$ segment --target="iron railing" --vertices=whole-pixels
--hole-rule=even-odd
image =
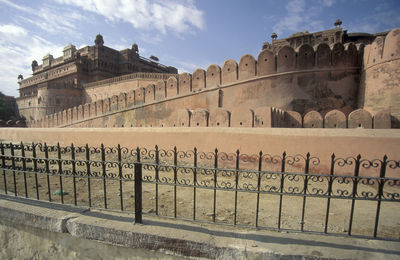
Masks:
[[[280,157],[260,152],[252,155],[242,154],[238,149],[236,153],[212,152],[200,152],[195,148],[191,151],[166,150],[156,147],[152,151],[144,148],[129,149],[119,146],[115,147],[63,146],[50,146],[46,144],[0,143],[0,169],[3,173],[0,188],[7,194],[55,202],[55,197],[61,203],[100,208],[135,212],[135,222],[142,223],[142,215],[148,214],[163,217],[293,232],[305,232],[395,240],[400,240],[400,202],[400,182],[399,175],[400,161],[390,160],[385,156],[381,159],[368,160],[360,157],[337,158],[334,154],[321,164],[320,159],[309,154],[291,156],[284,152]]]

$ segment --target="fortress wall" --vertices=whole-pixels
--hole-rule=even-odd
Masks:
[[[276,72],[276,60],[274,54],[270,51],[266,49],[262,51],[261,51],[257,59],[257,75],[260,76],[268,75],[277,73]]]
[[[178,95],[178,80],[174,77],[169,77],[166,83],[166,98],[170,98],[175,96]]]
[[[372,123],[372,115],[367,111],[363,109],[357,109],[349,114],[348,119],[348,128],[355,128],[360,127],[368,129],[372,128],[373,124]]]
[[[296,68],[296,54],[292,47],[287,46],[283,46],[279,51],[277,55],[276,62],[277,60],[277,72],[281,72],[292,71]]]
[[[234,108],[236,109],[232,109],[231,113],[230,124],[231,122],[231,127],[254,127],[254,111],[251,109],[246,109]]]
[[[344,113],[336,109],[331,111],[327,112],[324,118],[324,127],[327,128],[347,128],[347,119]]]
[[[187,94],[191,92],[192,90],[192,75],[189,73],[183,73],[179,75],[179,82],[177,88],[177,94],[180,95]]]
[[[222,85],[228,84],[237,81],[238,77],[238,66],[236,62],[237,61],[231,60],[233,59],[229,59],[225,61],[222,67],[221,80]]]
[[[114,95],[118,95],[121,93],[127,93],[134,89],[143,88],[141,87],[146,87],[151,84],[156,84],[159,79],[140,79],[136,78],[131,80],[123,81],[119,81],[105,85],[102,85],[85,87],[84,91],[85,93],[85,103],[89,103],[106,98],[110,98]]]
[[[89,112],[91,117],[96,116],[97,116],[97,103],[96,101],[90,104],[90,112]]]
[[[377,37],[375,41],[370,45],[365,46],[363,60],[363,66],[361,74],[361,79],[358,106],[367,110],[372,113],[375,113],[382,110],[389,110],[392,116],[392,126],[397,128],[400,127],[400,28],[396,28],[389,32],[386,38],[381,37]]]
[[[85,105],[84,103],[83,110],[83,118],[86,119],[91,117],[90,110],[90,105],[91,104],[87,103]]]
[[[103,100],[100,100],[96,101],[96,115],[102,115],[103,113]]]
[[[231,115],[230,111],[227,110],[222,108],[215,108],[210,111],[209,124],[210,127],[230,127],[231,125]]]
[[[318,78],[323,76],[326,72],[293,74],[284,76],[259,79],[248,82],[238,82],[234,84],[195,93],[159,100],[154,100],[152,90],[154,86],[147,87],[147,92],[144,97],[144,89],[135,90],[135,95],[131,94],[131,97],[135,96],[134,103],[138,106],[148,105],[143,108],[132,106],[128,106],[133,110],[137,110],[135,116],[124,116],[132,112],[122,112],[124,118],[129,118],[124,121],[123,125],[128,126],[132,125],[135,126],[140,125],[145,126],[168,125],[169,111],[173,111],[179,109],[189,109],[191,110],[199,108],[210,110],[219,107],[222,103],[222,108],[231,111],[245,111],[271,105],[286,110],[291,110],[295,107],[301,111],[305,111],[316,104],[324,103],[326,108],[324,111],[329,111],[329,103],[325,101],[336,97],[328,97],[317,99],[321,94],[316,91],[318,85],[313,89],[308,82],[316,82],[325,88],[321,90],[324,93],[339,93],[341,89],[345,89],[345,92],[354,87],[350,84],[344,84],[342,78],[337,82],[318,82]],[[97,116],[101,115],[101,108],[104,114],[115,112],[128,107],[119,107],[119,100],[123,95],[115,96],[110,99],[100,100],[95,103],[97,108]],[[270,123],[269,127],[286,126],[285,119],[281,116],[274,123]],[[341,100],[342,109],[346,110],[351,109],[351,103],[345,103],[351,101],[351,96],[348,96],[346,101]],[[123,124],[106,123],[101,124],[89,125],[91,127],[110,127]],[[140,123],[135,123],[134,117],[143,113],[142,119],[136,120]],[[149,95],[149,88],[152,100],[148,101]],[[313,80],[304,81],[308,76]],[[74,117],[73,122],[82,117]],[[250,118],[246,122],[251,122],[254,120]],[[350,74],[349,82],[353,81]],[[153,111],[160,111],[154,115]],[[221,103],[221,90],[223,94]],[[254,125],[251,123],[246,123],[246,125]],[[129,124],[128,119],[133,121]],[[316,98],[311,95],[318,95]],[[332,104],[332,108],[336,108]]]
[[[341,67],[345,66],[347,62],[347,58],[343,44],[339,43],[335,43],[332,48],[332,66],[335,67]]]
[[[303,44],[305,45],[300,46],[297,52],[297,67],[299,68],[306,69],[310,69],[314,67],[315,65],[315,52],[313,48],[309,45],[307,44]]]
[[[332,153],[339,157],[344,158],[361,154],[363,158],[374,159],[382,159],[385,154],[392,160],[400,160],[398,149],[400,145],[400,133],[395,129],[384,130],[368,129],[294,129],[272,128],[253,129],[237,128],[204,128],[200,127],[188,128],[167,128],[126,128],[104,129],[55,129],[0,128],[0,135],[3,140],[18,142],[46,142],[50,145],[55,145],[58,141],[61,146],[71,145],[82,146],[89,144],[89,146],[100,146],[103,142],[104,146],[115,146],[119,144],[127,148],[145,147],[153,149],[156,144],[161,149],[172,149],[175,145],[178,150],[192,150],[195,146],[200,151],[209,152],[217,148],[221,152],[233,152],[239,149],[242,154],[257,154],[261,149],[264,154],[281,155],[285,150],[288,155],[303,154],[310,152],[312,156],[318,156],[321,160],[319,168],[321,173],[329,174],[330,160]],[[362,169],[359,175],[368,175],[379,176],[379,170]],[[400,177],[392,170],[387,168],[387,177]],[[353,168],[346,168],[349,173],[353,173]]]
[[[358,53],[356,45],[353,43],[348,43],[350,44],[345,44],[345,50],[347,54],[346,63],[349,66],[357,66],[361,65],[359,62],[359,53]]]
[[[316,66],[320,68],[329,67],[331,66],[331,50],[329,46],[325,43],[322,43],[316,46]]]
[[[206,87],[214,87],[221,84],[221,69],[218,65],[214,64],[212,64],[207,68],[206,77]]]
[[[242,56],[239,62],[238,69],[238,79],[240,80],[244,80],[254,78],[256,74],[256,62],[253,56],[249,55],[250,54],[246,54]]]
[[[139,88],[135,90],[135,105],[141,105],[145,103],[145,89],[143,88]],[[103,112],[104,114],[104,111]]]
[[[154,102],[155,98],[155,87],[152,83],[151,85],[146,86],[144,91],[145,93],[145,103],[149,103]]]
[[[118,96],[118,109],[120,110],[126,108],[126,96],[128,96],[124,93],[120,93]]]
[[[357,107],[355,98],[358,88],[359,72],[357,67],[346,68],[354,65],[355,59],[354,46],[334,45],[335,50],[334,67],[332,67],[332,51],[328,45],[320,44],[315,51],[308,45],[301,46],[296,52],[290,47],[282,48],[276,57],[267,50],[262,51],[256,61],[252,56],[247,54],[242,57],[238,64],[233,60],[225,60],[222,70],[216,65],[211,65],[206,71],[199,69],[193,72],[193,76],[189,73],[181,73],[178,78],[171,77],[164,81],[159,81],[132,89],[126,93],[120,93],[101,99],[95,100],[96,113],[91,116],[90,111],[83,116],[73,116],[72,122],[94,116],[106,115],[111,112],[116,112],[129,108],[147,116],[135,120],[132,112],[122,112],[122,114],[131,114],[126,118],[131,118],[132,122],[128,122],[124,119],[119,123],[110,122],[106,123],[96,123],[91,126],[104,127],[111,127],[120,125],[129,126],[167,126],[170,115],[167,111],[204,109],[208,111],[218,108],[222,108],[231,111],[253,111],[259,107],[272,107],[304,114],[309,111],[316,110],[323,114],[336,108],[347,115]],[[272,127],[298,125],[299,121],[297,116],[292,121],[279,110],[273,110],[268,124]],[[117,84],[124,84],[141,83],[137,78],[131,81],[122,81]],[[246,120],[246,125],[256,125],[254,117]],[[108,86],[98,86],[111,89],[118,83],[112,83]],[[243,122],[239,120],[233,124]],[[155,114],[154,111],[162,111]]]
[[[160,101],[160,100],[164,100],[166,97],[166,82],[162,80],[158,80],[155,86],[155,100]]]
[[[193,73],[192,82],[192,86],[191,91],[194,92],[200,91],[206,87],[206,72],[202,69],[198,68],[200,69],[196,69]],[[182,94],[184,94],[183,92]]]
[[[136,105],[135,104],[135,91],[133,90],[129,90],[131,91],[127,92],[127,98],[126,96],[127,101],[126,102],[128,107]]]

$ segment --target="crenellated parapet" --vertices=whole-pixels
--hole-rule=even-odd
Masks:
[[[400,68],[400,28],[395,28],[388,33],[386,37],[382,36],[377,37],[371,44],[364,47],[363,64],[361,74],[361,80],[358,99],[358,106],[367,110],[373,113],[387,109],[391,111],[393,118],[394,127],[399,128],[400,126]]]
[[[160,104],[170,103],[173,109],[175,102],[179,102],[173,110],[178,111],[185,110],[194,121],[183,119],[184,112],[180,112],[179,119],[171,119],[171,115],[158,117],[150,116],[140,119],[138,126],[180,126],[189,122],[196,122],[199,126],[250,127],[347,127],[348,121],[347,116],[337,119],[344,112],[348,114],[349,108],[325,113],[323,118],[318,112],[305,114],[296,112],[296,103],[271,108],[268,104],[269,100],[275,100],[286,98],[287,93],[306,98],[308,94],[299,92],[301,87],[318,95],[334,95],[339,103],[342,93],[350,92],[348,88],[342,90],[338,88],[320,90],[309,89],[314,85],[307,85],[309,81],[314,82],[318,85],[329,84],[310,78],[319,73],[332,73],[331,78],[338,77],[339,83],[347,75],[348,71],[359,71],[361,63],[359,58],[363,51],[362,47],[351,44],[344,45],[339,43],[330,46],[322,42],[313,49],[310,45],[305,44],[295,50],[288,46],[284,46],[274,55],[268,48],[260,52],[257,59],[248,54],[243,55],[238,63],[231,59],[226,60],[221,67],[215,64],[210,65],[206,70],[200,68],[195,70],[192,74],[186,72],[178,75],[163,75],[150,84],[133,87],[127,92],[123,92],[109,96],[105,92],[103,98],[57,113],[57,120],[53,121],[52,126],[56,127],[80,124],[98,118],[106,117],[148,107],[153,111],[157,111]],[[88,88],[103,84],[115,83],[137,79],[138,74],[119,77],[85,85]],[[252,107],[252,98],[256,99],[264,95],[269,98],[262,102],[254,103],[256,107]],[[124,125],[136,126],[135,123],[108,124],[108,127]],[[269,89],[263,87],[263,81],[268,81],[270,85]],[[284,79],[281,87],[275,87],[281,78]],[[203,93],[210,93],[206,99],[202,99]],[[292,75],[301,75],[297,78],[287,78]],[[38,122],[32,125],[48,125]],[[159,76],[153,73],[147,77]],[[349,82],[353,83],[355,79],[351,78]],[[235,102],[242,105],[236,107]],[[42,119],[47,122],[49,118]],[[301,85],[297,88],[294,84]],[[189,106],[195,104],[193,108]]]

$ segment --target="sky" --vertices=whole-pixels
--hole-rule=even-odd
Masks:
[[[230,0],[74,0],[0,0],[0,91],[7,95],[18,97],[17,75],[21,74],[26,78],[31,77],[31,62],[36,59],[41,65],[43,56],[49,53],[56,57],[62,56],[62,49],[70,43],[79,48],[92,45],[97,34],[102,34],[106,46],[119,50],[130,48],[134,42],[139,45],[139,54],[144,57],[157,56],[162,64],[178,68],[179,73],[186,72],[191,73],[198,68],[206,69],[210,64],[217,64],[221,66],[226,59],[233,59],[238,62],[243,54],[252,54],[256,59],[264,41],[271,41],[270,35],[275,31],[279,38],[285,38],[299,31],[306,31],[314,32],[334,28],[333,22],[338,18],[343,21],[342,27],[349,32],[362,32],[373,33],[387,31],[400,26],[400,0]]]

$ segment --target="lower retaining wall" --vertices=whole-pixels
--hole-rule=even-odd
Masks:
[[[335,153],[336,157],[344,158],[361,154],[363,159],[382,159],[385,154],[392,160],[400,160],[399,148],[400,144],[400,131],[393,129],[299,129],[277,128],[256,129],[236,128],[199,128],[116,128],[108,129],[100,128],[58,129],[54,128],[42,129],[36,128],[32,129],[22,128],[0,128],[0,139],[4,141],[22,142],[46,142],[50,145],[55,145],[58,141],[62,147],[72,143],[76,146],[82,146],[86,144],[90,146],[98,146],[102,143],[106,146],[115,146],[119,144],[124,147],[131,148],[141,147],[152,148],[157,145],[162,149],[173,149],[174,145],[180,151],[191,150],[196,146],[199,151],[210,152],[217,148],[221,152],[234,153],[238,148],[241,154],[258,154],[261,149],[264,154],[281,155],[284,151],[289,155],[301,154],[305,156],[307,152],[321,160],[319,169],[321,173],[329,173],[331,154]],[[399,174],[394,171],[387,171],[387,177],[399,177]],[[379,168],[375,168],[374,173],[359,173],[366,175],[374,175],[379,173]]]
[[[146,217],[144,224],[134,224],[130,213],[103,211],[44,202],[10,196],[0,195],[0,239],[1,243],[0,254],[0,259],[162,259],[185,259],[199,257],[203,259],[334,259],[397,259],[400,253],[399,242],[361,239],[352,237],[341,237],[295,233],[283,233],[208,224],[198,224],[186,221],[168,220],[152,217]]]

